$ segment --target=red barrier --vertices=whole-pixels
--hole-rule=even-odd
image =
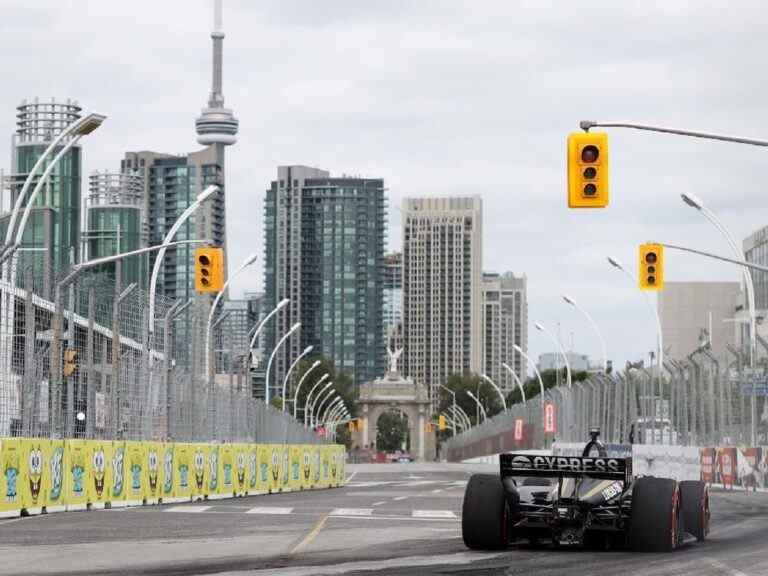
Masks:
[[[701,448],[700,451],[701,475],[701,481],[708,483],[713,483],[715,479],[715,449],[711,448]]]

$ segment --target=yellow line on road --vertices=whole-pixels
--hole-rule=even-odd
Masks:
[[[298,544],[290,551],[290,554],[294,554],[299,552],[311,543],[318,535],[324,526],[328,518],[329,514],[324,514],[319,520],[308,535]]]

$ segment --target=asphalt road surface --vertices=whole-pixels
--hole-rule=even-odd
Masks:
[[[501,553],[468,552],[460,538],[460,513],[464,487],[471,472],[489,469],[467,465],[379,465],[348,466],[349,482],[345,488],[172,505],[56,514],[0,521],[0,574],[46,575],[50,574],[87,575],[141,574],[155,576],[217,574],[231,576],[276,576],[365,575],[488,575],[495,574],[663,576],[670,575],[727,576],[768,575],[768,494],[713,493],[712,537],[704,544],[693,543],[669,555],[557,550],[519,545]]]

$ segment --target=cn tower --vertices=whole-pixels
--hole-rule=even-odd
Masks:
[[[223,41],[225,36],[222,23],[222,0],[214,0],[214,27],[211,34],[213,53],[213,63],[212,86],[207,107],[202,109],[201,116],[196,119],[197,142],[203,145],[218,145],[227,146],[235,143],[239,124],[232,111],[224,107],[224,96],[222,90]]]

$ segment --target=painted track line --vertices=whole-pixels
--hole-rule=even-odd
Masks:
[[[293,548],[290,550],[290,554],[295,554],[301,551],[314,541],[324,526],[329,516],[326,514],[321,517],[307,536]]]

